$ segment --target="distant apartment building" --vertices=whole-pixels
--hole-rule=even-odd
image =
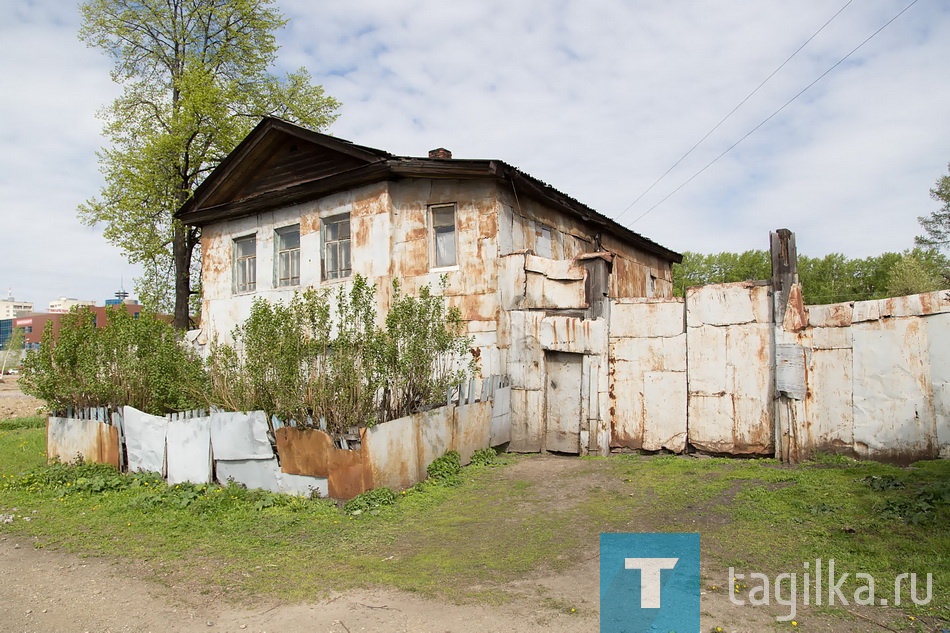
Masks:
[[[51,323],[54,339],[58,334],[63,313],[42,313],[40,314],[32,314],[13,320],[13,326],[23,328],[25,336],[25,346],[29,349],[38,349],[47,323]],[[108,321],[108,311],[112,306],[94,306],[87,306],[94,316],[96,327],[104,327]],[[127,311],[134,316],[141,312],[142,306],[133,300],[124,300]]]
[[[18,301],[10,294],[6,299],[0,300],[0,320],[14,319],[33,312],[33,302]]]
[[[63,314],[68,313],[74,307],[95,307],[95,301],[80,300],[73,298],[61,297],[58,299],[54,300],[49,303],[47,312],[51,314]]]

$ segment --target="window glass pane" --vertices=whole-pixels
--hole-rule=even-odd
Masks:
[[[437,207],[433,209],[433,226],[437,228],[440,227],[450,227],[454,229],[455,221],[455,212],[454,207]]]
[[[340,243],[340,262],[341,276],[349,276],[351,268],[350,259],[350,242],[349,240]]]
[[[450,229],[442,228],[436,228],[435,235],[435,258],[437,267],[456,265],[456,253],[455,234],[454,227]]]
[[[299,225],[277,229],[277,286],[286,286],[299,284],[299,256],[300,240]]]
[[[338,244],[334,242],[326,244],[326,275],[327,279],[335,279],[339,277],[339,269]]]
[[[234,288],[236,292],[246,292],[255,290],[256,286],[256,235],[234,240],[233,244],[234,258],[233,266],[234,276]]]
[[[350,215],[346,215],[324,220],[324,255],[323,259],[325,280],[337,279],[349,276],[351,271],[350,256]]]
[[[279,249],[282,250],[298,249],[300,245],[299,225],[295,227],[289,227],[278,232],[279,238]]]

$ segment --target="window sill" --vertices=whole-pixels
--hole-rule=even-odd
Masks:
[[[455,272],[460,270],[460,266],[456,264],[457,265],[438,267],[433,267],[429,269],[430,273]]]

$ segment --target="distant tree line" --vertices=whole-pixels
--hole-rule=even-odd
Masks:
[[[799,254],[798,266],[805,302],[813,305],[880,298],[927,292],[950,287],[950,259],[935,248],[918,247],[901,253],[890,252],[874,257],[853,259],[836,253],[819,258]],[[687,286],[754,280],[771,279],[771,261],[769,252],[764,250],[750,250],[740,254],[726,252],[711,254],[684,252],[683,262],[673,266],[674,292],[676,296],[684,296]]]

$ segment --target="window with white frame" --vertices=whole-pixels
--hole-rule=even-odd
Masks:
[[[349,214],[323,219],[322,226],[323,247],[322,251],[323,280],[331,280],[345,278],[351,275],[350,222]]]
[[[239,293],[256,291],[256,235],[245,236],[233,240],[233,279],[234,291]]]
[[[300,285],[300,224],[281,228],[275,230],[276,268],[276,287]]]
[[[430,224],[432,251],[432,267],[437,268],[453,266],[457,265],[456,244],[456,226],[455,222],[456,210],[456,204],[430,206]]]

